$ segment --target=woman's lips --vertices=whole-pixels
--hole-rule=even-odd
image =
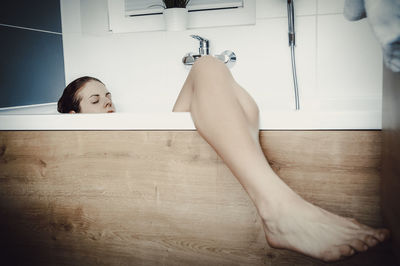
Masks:
[[[111,110],[106,113],[113,113],[115,111]]]

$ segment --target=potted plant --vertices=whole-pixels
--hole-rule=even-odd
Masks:
[[[185,30],[187,26],[187,19],[188,9],[186,8],[190,0],[163,0],[164,10],[163,12],[166,29],[166,30],[170,31],[174,31]]]

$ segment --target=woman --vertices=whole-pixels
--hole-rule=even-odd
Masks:
[[[58,112],[63,113],[108,113],[115,112],[115,108],[112,102],[111,98],[111,94],[106,88],[104,84],[99,80],[95,78],[86,76],[77,79],[73,81],[65,88],[63,93],[61,97],[58,102]]]
[[[211,56],[203,56],[193,65],[175,104],[172,112],[190,112],[195,125],[199,133],[215,150],[224,161],[249,195],[255,205],[262,220],[265,234],[268,243],[271,247],[290,249],[324,261],[335,261],[366,250],[389,238],[389,231],[385,229],[375,229],[359,223],[355,219],[341,217],[326,211],[306,201],[289,188],[274,172],[268,163],[262,151],[259,141],[259,110],[255,102],[249,94],[235,82],[230,72],[222,62]],[[75,85],[70,88],[68,93],[64,92],[68,98],[76,92],[74,109],[69,105],[64,105],[68,100],[59,100],[59,111],[71,110],[75,112],[98,112],[112,109],[111,99],[106,99],[107,91],[102,83],[96,79],[90,78],[89,81],[73,81],[82,86]],[[103,107],[96,109],[91,104],[92,93],[96,93]]]

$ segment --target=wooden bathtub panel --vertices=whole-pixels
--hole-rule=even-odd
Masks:
[[[268,246],[255,208],[241,185],[211,147],[194,131],[2,131],[0,135],[0,225],[2,252],[14,261],[45,265],[263,265],[318,265],[322,263],[291,251],[273,249]],[[260,131],[260,140],[264,150],[274,169],[300,195],[314,204],[339,214],[353,217],[372,226],[381,226],[379,190],[380,139],[381,131]],[[387,244],[334,265],[394,265]]]

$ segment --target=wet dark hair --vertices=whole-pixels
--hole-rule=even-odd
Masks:
[[[82,99],[77,97],[77,91],[84,86],[87,82],[92,81],[97,81],[103,84],[99,79],[92,77],[88,76],[84,76],[76,79],[69,84],[64,90],[62,95],[60,99],[58,100],[57,109],[59,113],[68,113],[71,111],[75,111],[76,113],[80,113],[80,102]]]

